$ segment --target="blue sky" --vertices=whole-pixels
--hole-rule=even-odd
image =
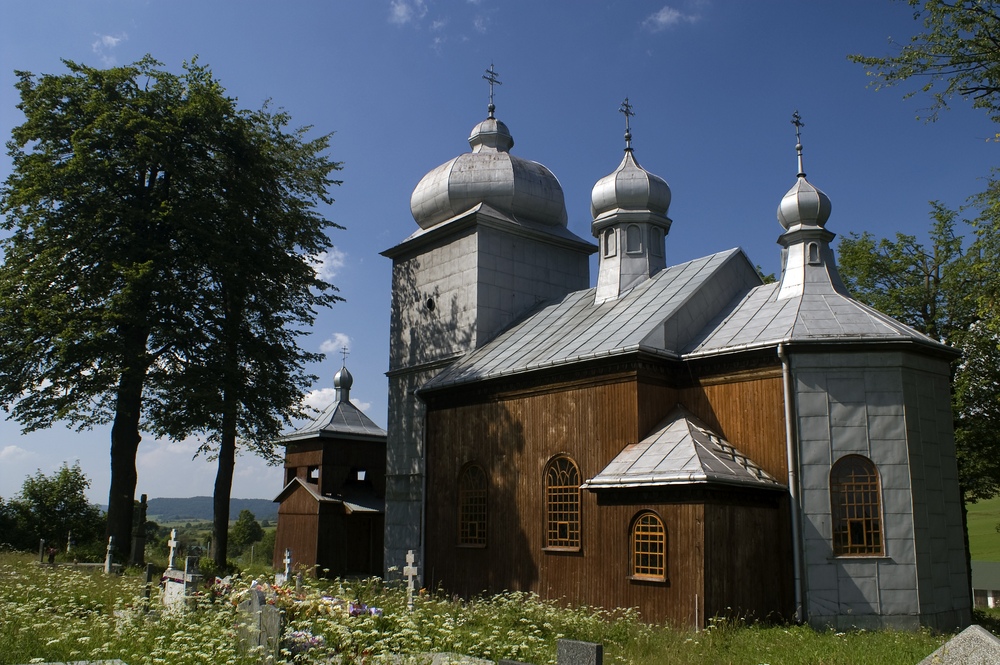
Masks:
[[[336,247],[323,266],[346,300],[320,316],[304,346],[332,353],[313,370],[320,377],[307,401],[319,407],[329,402],[344,343],[355,382],[351,397],[380,425],[386,425],[390,261],[378,255],[417,229],[408,209],[411,190],[427,171],[466,150],[469,130],[486,116],[489,88],[481,74],[493,63],[502,83],[496,90],[496,113],[515,137],[514,153],[549,166],[563,185],[572,232],[590,239],[590,191],[595,182],[618,166],[624,144],[620,102],[628,95],[636,110],[631,126],[636,159],[646,168],[669,181],[673,194],[667,259],[672,264],[739,245],[767,272],[779,271],[777,204],[796,176],[792,112],[798,108],[804,120],[805,171],[834,202],[828,229],[840,235],[868,230],[882,237],[901,231],[922,236],[927,226],[930,199],[956,207],[980,189],[995,161],[994,126],[960,100],[935,123],[923,122],[927,98],[902,99],[903,90],[872,91],[863,68],[846,60],[848,53],[889,54],[891,37],[903,42],[919,28],[907,3],[887,0],[737,0],[565,2],[550,0],[327,0],[212,2],[125,0],[5,0],[0,7],[0,135],[20,123],[13,70],[61,74],[61,57],[96,66],[132,63],[148,52],[173,70],[197,54],[245,108],[258,108],[266,99],[290,112],[294,125],[312,125],[316,134],[334,132],[330,155],[345,164],[334,204],[322,212],[347,229],[330,232]],[[26,475],[77,460],[94,483],[88,495],[96,502],[107,502],[110,427],[79,433],[62,425],[22,436],[16,423],[0,423],[0,497],[16,494]],[[192,459],[198,443],[157,441],[145,436],[138,457],[138,492],[155,497],[212,494],[215,466],[203,458]],[[233,496],[272,498],[280,490],[281,472],[245,455],[237,460]],[[10,159],[0,157],[0,179],[10,174]]]

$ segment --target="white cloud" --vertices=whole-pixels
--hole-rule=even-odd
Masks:
[[[117,64],[117,60],[114,55],[109,52],[117,47],[122,42],[127,40],[127,33],[122,33],[119,35],[96,35],[97,39],[91,45],[93,52],[99,56],[103,64],[109,67]]]
[[[336,399],[336,390],[332,387],[309,391],[302,399],[302,404],[308,409],[313,409],[320,411],[330,405]]]
[[[669,6],[665,6],[647,17],[642,23],[643,27],[647,28],[653,32],[659,32],[665,29],[681,23],[694,23],[700,19],[700,15],[689,13],[685,13],[679,10]]]
[[[35,457],[34,453],[15,445],[6,445],[0,452],[0,461],[11,462],[27,460]]]
[[[321,343],[320,347],[320,351],[327,354],[340,352],[343,348],[347,347],[350,350],[350,339],[348,335],[337,332],[336,331],[330,338]]]
[[[473,25],[475,30],[483,35],[487,32],[487,28],[488,20],[482,16],[476,16],[473,21]]]
[[[390,9],[389,22],[399,25],[404,25],[421,18],[426,15],[427,11],[425,0],[392,0],[390,3]]]
[[[310,262],[320,279],[328,281],[335,277],[339,270],[344,267],[346,260],[346,253],[335,247],[310,258]]]
[[[431,27],[432,31],[438,31],[443,29],[447,24],[447,20],[439,19],[432,22]]]
[[[350,399],[351,403],[360,410],[364,412],[371,408],[371,402],[365,402],[353,399]]]

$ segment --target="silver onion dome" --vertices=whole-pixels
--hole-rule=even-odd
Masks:
[[[342,391],[349,391],[353,385],[353,376],[346,367],[342,367],[334,376],[333,383],[335,388]]]
[[[778,221],[786,231],[797,225],[823,227],[828,220],[832,210],[832,203],[827,195],[807,181],[803,163],[803,148],[800,138],[800,131],[803,124],[799,114],[797,110],[793,114],[792,124],[796,127],[796,148],[798,164],[798,170],[797,181],[793,186],[784,196],[778,206],[777,215]]]
[[[599,180],[593,188],[591,211],[595,220],[607,214],[617,211],[646,211],[666,216],[671,200],[671,191],[669,185],[662,178],[643,169],[635,160],[631,149],[627,149],[621,163],[615,171]]]
[[[483,203],[487,203],[502,212],[552,226],[567,226],[567,215],[563,191],[556,177],[544,165],[509,154],[514,141],[506,125],[492,116],[474,126],[469,141],[472,151],[464,153],[426,173],[411,195],[411,212],[419,227],[427,229]]]

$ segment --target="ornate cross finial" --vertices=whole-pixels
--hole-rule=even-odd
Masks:
[[[805,177],[803,163],[801,137],[801,128],[805,126],[797,109],[795,110],[792,115],[791,123],[796,127],[796,148],[798,160],[798,177]]]
[[[494,85],[502,85],[502,83],[498,78],[498,74],[495,70],[492,62],[491,65],[482,78],[488,81],[490,85],[490,99],[488,107],[489,114],[489,118],[494,118],[495,105],[494,104]]]
[[[346,358],[349,354],[348,348],[345,344],[345,346],[343,346],[341,351],[343,360],[342,361],[342,366],[346,367]]]
[[[631,149],[630,117],[635,116],[636,115],[630,102],[627,96],[622,103],[619,110],[620,113],[624,114],[626,121],[626,131],[624,137],[626,141],[626,151],[632,150]]]

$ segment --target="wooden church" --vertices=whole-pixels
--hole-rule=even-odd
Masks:
[[[490,103],[488,118],[473,128],[469,151],[426,173],[410,197],[416,232],[383,254],[393,260],[388,447],[385,502],[385,567],[401,567],[407,550],[417,551],[424,585],[466,595],[517,589],[576,604],[638,608],[646,620],[696,628],[718,614],[805,621],[818,626],[955,629],[970,622],[970,600],[949,397],[950,348],[852,299],[839,277],[831,242],[829,198],[806,179],[798,144],[799,174],[778,205],[782,270],[779,282],[765,285],[742,249],[727,249],[675,266],[665,261],[671,188],[636,162],[629,130],[621,163],[592,189],[592,244],[569,231],[561,186],[548,168],[510,153],[514,140]],[[589,256],[599,253],[599,275],[591,288]]]
[[[285,447],[285,486],[275,500],[279,505],[273,566],[279,570],[284,568],[283,558],[286,549],[290,550],[295,568],[311,570],[315,575],[337,577],[381,575],[383,570],[386,432],[376,425],[349,400],[354,378],[344,366],[334,377],[335,399],[312,423],[280,439],[279,443]]]

